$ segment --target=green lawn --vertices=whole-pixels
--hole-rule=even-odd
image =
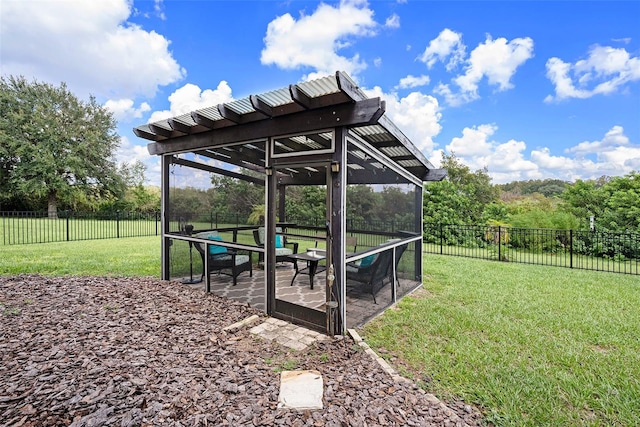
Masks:
[[[403,300],[396,309],[387,311],[361,331],[366,341],[397,368],[443,399],[458,397],[481,407],[490,423],[509,426],[631,426],[640,425],[640,281],[637,276],[478,260],[427,254],[425,258],[425,289]],[[160,237],[134,238],[24,245],[0,246],[0,275],[35,273],[46,275],[160,276]]]
[[[160,277],[160,237],[142,237],[35,244],[0,246],[0,275],[39,274],[50,276],[77,275],[114,276],[151,276]]]
[[[390,310],[365,327],[362,334],[371,346],[392,359],[392,363],[442,398],[458,397],[482,407],[488,420],[497,425],[522,426],[558,426],[562,425],[627,426],[640,425],[640,283],[639,277],[538,266],[504,263],[434,255],[425,255],[425,269],[428,274],[423,291],[402,301],[396,310]]]

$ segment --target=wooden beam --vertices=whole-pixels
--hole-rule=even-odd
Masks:
[[[304,111],[296,114],[274,117],[269,120],[262,120],[253,122],[175,138],[168,144],[148,144],[149,153],[157,155],[167,153],[189,151],[215,146],[260,139],[279,135],[304,133],[326,129],[336,126],[346,126],[374,124],[373,119],[378,116],[384,105],[379,98],[372,98],[352,103],[346,103],[320,109]]]
[[[150,132],[148,132],[139,128],[133,128],[133,131],[136,136],[145,139],[153,141],[158,141],[162,138],[159,138],[157,134]]]
[[[215,127],[215,121],[203,115],[197,111],[194,111],[190,113],[192,117],[195,122],[202,126],[204,126],[210,129],[214,129]]]
[[[226,176],[251,182],[261,185],[265,186],[265,180],[247,175],[241,174],[216,167],[184,159],[179,158],[175,158],[173,163],[180,165],[189,167],[208,172],[219,174]]]
[[[172,135],[172,130],[169,130],[154,124],[150,124],[148,125],[151,131],[156,134],[162,136],[166,138],[170,138]]]
[[[425,157],[423,153],[419,150],[411,142],[396,126],[387,116],[381,116],[378,123],[382,126],[392,135],[417,159],[428,169],[432,169],[436,167]]]
[[[423,181],[440,181],[444,179],[446,177],[448,173],[447,169],[429,169],[423,178]]]
[[[190,134],[192,130],[192,127],[176,120],[172,118],[168,119],[168,123],[171,127],[171,128],[175,130],[186,134]]]
[[[246,150],[241,153],[235,152],[228,152],[218,153],[214,148],[206,150],[198,150],[194,151],[194,154],[232,164],[242,167],[245,167],[246,163],[250,162],[264,169],[264,151],[256,152],[253,150]],[[262,153],[262,156],[258,155]]]
[[[228,107],[224,104],[218,104],[217,108],[219,112],[222,117],[237,124],[243,123],[242,122],[242,115],[240,114]]]
[[[292,100],[299,105],[300,105],[306,109],[312,109],[314,105],[313,99],[301,90],[299,86],[295,84],[291,84],[289,87],[289,90]]]
[[[273,117],[274,115],[273,108],[269,105],[261,98],[257,95],[250,95],[250,101],[253,108],[268,117]]]
[[[354,101],[360,101],[367,98],[357,85],[356,86],[342,71],[336,71],[336,81],[339,88],[344,94]]]

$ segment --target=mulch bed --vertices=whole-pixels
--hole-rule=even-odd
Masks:
[[[306,350],[297,352],[253,335],[245,327],[233,332],[222,331],[224,327],[254,314],[265,314],[248,306],[170,282],[141,278],[19,276],[0,278],[0,426],[58,426],[93,427],[230,425],[235,426],[354,426],[399,425],[426,426],[481,425],[479,412],[462,403],[453,405],[454,414],[428,398],[424,391],[409,383],[397,383],[367,354],[348,337],[319,342]],[[279,370],[316,369],[322,373],[324,381],[324,410],[300,411],[278,408]]]

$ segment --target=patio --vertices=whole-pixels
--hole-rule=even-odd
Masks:
[[[276,288],[276,298],[325,313],[325,302],[324,275],[317,275],[314,280],[314,290],[310,289],[307,275],[298,275],[292,287],[291,282],[295,272],[292,265],[278,266],[278,280]],[[264,286],[265,280],[264,270],[255,269],[251,278],[247,273],[238,276],[237,285],[233,286],[232,277],[221,275],[212,280],[210,293],[235,301],[248,304],[252,307],[261,310],[265,310],[264,298],[265,290]],[[372,295],[356,285],[347,287],[347,328],[355,328],[367,322],[375,314],[379,307],[373,307]],[[387,307],[393,302],[391,296],[391,287],[388,283],[376,293],[377,304],[381,307]],[[204,282],[185,285],[191,288],[206,291]],[[401,285],[410,286],[409,282],[401,279]]]

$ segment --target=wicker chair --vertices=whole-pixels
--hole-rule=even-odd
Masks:
[[[377,305],[375,294],[377,293],[376,286],[382,287],[385,279],[393,280],[391,276],[392,275],[391,262],[393,258],[393,252],[388,250],[371,256],[371,258],[366,257],[358,262],[348,263],[346,267],[347,285],[349,287],[349,281],[353,281],[362,284],[370,290],[374,301]]]
[[[287,237],[278,233],[282,233],[282,229],[277,226],[276,233],[282,237],[282,243],[281,247],[276,247],[276,263],[281,262],[292,262],[297,270],[297,261],[289,258],[289,255],[296,254],[298,253],[298,242],[288,242]],[[253,230],[254,239],[256,244],[260,247],[264,247],[265,237],[265,231],[264,227],[260,227],[257,229]],[[258,257],[258,262],[260,263],[264,261],[264,254],[261,252]]]
[[[237,286],[237,276],[243,272],[248,271],[252,278],[252,265],[251,258],[252,252],[248,250],[248,254],[239,253],[238,250],[217,245],[210,245],[209,248],[208,260],[209,274],[216,272],[228,275],[233,278],[233,285]],[[199,232],[193,237],[217,241],[223,241],[216,231]],[[194,245],[200,254],[203,262],[203,271],[202,278],[204,278],[205,252],[204,245],[195,241]]]

